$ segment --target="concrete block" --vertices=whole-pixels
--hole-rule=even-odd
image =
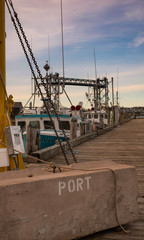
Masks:
[[[32,178],[27,176],[27,170],[16,171],[16,178],[14,172],[10,174],[7,172],[0,175],[0,239],[7,240],[69,240],[81,237],[103,230],[115,227],[120,224],[124,224],[133,221],[137,218],[137,177],[135,168],[127,165],[122,165],[107,161],[101,162],[90,162],[75,164],[69,166],[64,166],[61,173],[44,172],[41,167],[38,175],[36,169],[31,169]]]

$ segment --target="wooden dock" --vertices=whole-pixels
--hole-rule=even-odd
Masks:
[[[138,198],[139,216],[138,220],[133,223],[126,225],[125,228],[131,232],[126,233],[119,228],[109,230],[97,233],[93,235],[83,238],[83,240],[101,240],[144,240],[144,119],[134,119],[130,121],[121,125],[106,133],[84,143],[74,148],[78,162],[90,161],[112,160],[118,163],[122,163],[134,166],[136,167],[138,178]],[[62,154],[56,157],[51,161],[58,163],[64,163],[64,160]]]

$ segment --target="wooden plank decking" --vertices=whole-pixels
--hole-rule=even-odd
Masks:
[[[83,240],[115,240],[144,240],[144,119],[134,119],[124,124],[119,126],[108,132],[78,146],[73,149],[76,150],[76,156],[79,162],[87,161],[91,161],[112,160],[118,163],[123,163],[137,167],[136,168],[138,179],[138,196],[139,216],[138,220],[124,227],[130,230],[129,234],[124,233],[120,228],[113,229],[94,234],[94,235],[83,238]],[[64,161],[62,155],[60,155],[51,160],[54,162],[59,163]]]

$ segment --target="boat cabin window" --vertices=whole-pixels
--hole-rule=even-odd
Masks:
[[[98,118],[98,114],[95,114],[94,117],[96,120]]]
[[[60,121],[63,128],[63,129],[68,130],[70,130],[70,125],[69,121]],[[61,126],[60,125],[59,123],[59,129],[62,130]]]
[[[90,115],[89,113],[89,119],[93,118],[92,117],[91,113]]]
[[[100,114],[100,119],[103,119],[103,114]]]
[[[87,116],[89,115],[85,114],[82,116],[86,119],[89,117]]]
[[[105,114],[105,119],[107,119],[107,114]]]
[[[29,124],[30,127],[40,129],[40,122],[38,121],[30,121]]]
[[[53,129],[53,126],[51,121],[44,121],[44,129]]]
[[[21,130],[24,131],[26,130],[26,122],[24,121],[19,121],[18,124],[19,127],[20,125]]]

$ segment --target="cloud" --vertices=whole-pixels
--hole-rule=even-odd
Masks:
[[[127,93],[131,92],[136,93],[137,92],[144,91],[144,84],[135,84],[135,85],[121,86],[120,85],[119,90],[121,93],[126,92],[124,93],[128,92]]]
[[[20,86],[16,85],[18,86],[15,85],[11,86],[8,85],[7,87],[7,91],[8,95],[11,94],[13,95],[13,99],[15,102],[19,101],[25,103],[27,102],[31,95],[31,90],[30,86],[24,85]]]
[[[134,64],[136,65],[128,65],[128,64],[124,66],[122,64],[119,69],[123,69],[122,70],[122,71],[120,70],[119,72],[119,76],[121,77],[125,77],[123,76],[127,77],[134,76],[135,78],[141,75],[143,76],[144,72],[144,70],[143,66],[138,65]]]
[[[97,65],[98,76],[102,77],[107,73],[109,77],[117,78],[116,74],[117,66],[119,69],[119,87],[126,91],[127,86],[135,86],[130,88],[132,92],[136,86],[142,86],[144,73],[141,64],[143,58],[141,49],[137,47],[144,45],[144,34],[141,22],[144,18],[143,11],[144,11],[143,0],[86,0],[63,0],[64,37],[65,53],[65,70],[66,76],[71,77],[87,78],[88,74],[90,79],[94,77],[94,68],[92,47],[96,45]],[[13,0],[14,6],[18,14],[27,37],[32,47],[34,54],[39,65],[43,66],[47,57],[48,47],[48,36],[49,34],[51,57],[51,66],[59,72],[61,71],[61,34],[60,11],[60,0],[20,0]],[[24,61],[24,55],[7,11],[6,12],[6,20],[7,42],[6,46],[8,77],[8,83],[13,85],[10,90],[19,100],[26,101],[30,94],[19,94],[22,88],[15,85],[26,83],[30,79],[26,70],[27,65]],[[131,43],[128,48],[128,41]],[[28,85],[26,88],[31,89]],[[82,95],[79,90],[78,94]],[[12,73],[14,76],[12,80]]]
[[[135,7],[134,5],[128,9],[125,13],[126,18],[131,21],[140,21],[144,20],[144,6],[142,4],[136,3]]]
[[[116,7],[120,2],[117,0],[108,0],[110,1],[101,0],[100,2],[97,0],[92,0],[86,1],[82,0],[76,1],[78,0],[64,0],[63,3],[64,32],[64,44],[67,45],[75,44],[102,39],[116,35],[115,32],[105,31],[100,26],[110,25],[120,20],[108,12],[112,8]],[[50,39],[50,47],[61,46],[61,33],[60,10],[60,0],[43,0],[43,2],[34,0],[29,1],[19,0],[14,0],[14,6],[24,29],[30,43],[32,38],[32,43],[34,51],[39,51],[47,48],[47,40],[48,34]],[[21,58],[22,52],[11,22],[7,12],[6,16],[7,20],[7,58],[12,60],[12,57]],[[120,32],[119,30],[117,34]]]
[[[134,47],[138,47],[142,45],[143,43],[144,45],[144,33],[141,33],[139,36],[134,39],[133,44]]]

